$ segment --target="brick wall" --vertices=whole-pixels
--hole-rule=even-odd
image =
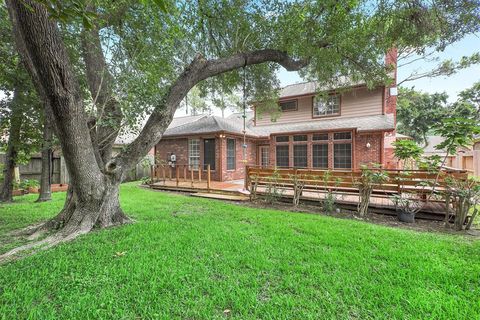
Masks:
[[[245,175],[245,165],[246,165],[243,161],[243,139],[242,137],[226,135],[226,137],[222,139],[221,145],[222,147],[222,177],[223,181],[230,180],[234,180],[243,179]],[[227,139],[235,139],[236,156],[235,159],[236,161],[234,170],[227,170]],[[257,160],[257,146],[253,140],[247,138],[247,147],[246,151],[247,165],[255,165]]]
[[[381,163],[382,141],[382,133],[377,133],[373,134],[357,134],[355,137],[355,158],[356,168],[360,168],[362,164],[363,165],[367,165],[371,163]],[[368,143],[370,147],[366,147]]]
[[[192,138],[200,139],[200,164],[203,165],[204,161],[204,146],[203,139],[208,139],[215,138],[215,170],[211,170],[211,179],[219,181],[243,179],[245,172],[245,165],[243,161],[243,138],[236,136],[227,135],[225,138],[224,135],[218,136],[208,135],[210,136],[197,136]],[[181,165],[188,164],[188,138],[167,138],[161,140],[156,146],[156,159],[157,163],[162,160],[168,161],[170,154],[175,153],[177,160],[177,164]],[[235,170],[227,170],[227,162],[226,158],[227,152],[227,138],[231,138],[235,139],[236,149],[236,165]],[[249,139],[247,142],[247,155],[248,165],[255,165],[257,157],[257,148],[255,142]],[[202,174],[202,179],[206,179],[207,172],[203,169]],[[193,177],[198,178],[196,170]],[[179,174],[183,177],[183,171]],[[190,171],[187,171],[189,176]]]

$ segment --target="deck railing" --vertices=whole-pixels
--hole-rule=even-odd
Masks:
[[[210,164],[206,165],[206,170],[202,170],[200,166],[196,166],[185,164],[177,164],[173,165],[163,164],[156,164],[151,166],[151,183],[157,183],[161,182],[165,185],[167,181],[175,181],[177,188],[181,182],[190,182],[192,188],[195,183],[200,183],[205,180],[207,189],[210,190],[211,184],[211,171]]]
[[[329,191],[334,191],[341,194],[349,194],[354,195],[359,193],[359,180],[362,175],[362,170],[352,170],[346,171],[291,168],[254,167],[250,166],[246,168],[245,188],[256,193],[257,187],[264,187],[271,186],[274,182],[277,187],[287,190],[293,190],[294,184],[302,183],[302,187],[304,191],[324,192]],[[421,170],[372,169],[369,170],[383,170],[388,175],[388,179],[383,183],[374,185],[372,195],[379,197],[389,197],[394,194],[409,193],[413,193],[422,194],[424,199],[427,199],[426,195],[433,192],[438,193],[443,191],[447,187],[447,183],[450,178],[454,178],[458,180],[466,180],[468,177],[468,172],[460,170],[446,170],[442,169],[439,173],[431,171]]]

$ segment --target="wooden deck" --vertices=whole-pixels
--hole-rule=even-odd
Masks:
[[[189,166],[177,166],[173,171],[163,166],[155,165],[152,169],[151,176],[153,183],[149,186],[153,189],[170,191],[185,192],[195,196],[202,197],[238,201],[245,201],[249,199],[249,191],[245,190],[245,184],[251,191],[254,184],[257,195],[265,194],[267,186],[271,183],[270,178],[274,169],[264,168],[247,168],[247,184],[242,180],[219,182],[210,180],[210,167],[207,168],[207,174],[203,175]],[[355,181],[362,173],[351,171],[334,171],[329,181],[325,184],[320,178],[326,172],[321,170],[275,169],[275,172],[281,172],[276,183],[282,190],[282,198],[278,201],[292,202],[293,194],[292,175],[298,175],[308,186],[303,190],[300,198],[303,203],[316,204],[318,205],[325,195],[325,190],[335,190],[337,204],[344,209],[355,211],[359,200],[358,189]],[[396,215],[395,206],[389,197],[393,194],[415,190],[420,182],[437,179],[436,175],[425,172],[411,172],[405,177],[402,172],[393,171],[388,173],[392,177],[390,182],[377,186],[371,196],[370,207],[372,212],[391,215]],[[425,203],[421,211],[417,214],[418,218],[437,220],[443,220],[446,210],[445,202],[433,199]],[[466,173],[448,172],[447,174],[463,177]],[[444,173],[438,181],[440,190],[445,178]],[[423,188],[424,193],[428,193],[428,189]],[[334,182],[340,177],[341,182]]]
[[[161,190],[165,190],[187,192],[207,192],[218,193],[220,192],[237,193],[241,194],[244,184],[243,180],[229,181],[226,182],[210,181],[209,186],[207,181],[191,181],[179,180],[178,183],[174,180],[170,180],[166,179],[168,180],[156,182],[150,185],[151,188]]]

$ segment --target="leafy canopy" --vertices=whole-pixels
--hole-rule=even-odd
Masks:
[[[82,0],[58,1],[38,0],[50,6],[52,18],[62,21],[64,38],[71,40],[70,47],[77,48],[78,32],[84,28],[99,28],[102,39],[102,47],[115,83],[115,92],[122,104],[122,109],[127,123],[147,114],[161,103],[170,86],[189,63],[199,54],[208,59],[226,58],[235,54],[268,48],[284,51],[292,57],[309,62],[301,72],[302,76],[316,80],[326,85],[338,86],[348,78],[351,82],[364,81],[371,86],[390,81],[389,70],[385,68],[383,57],[390,48],[395,47],[421,53],[428,47],[442,50],[449,44],[460,39],[466,34],[479,31],[478,16],[477,1],[441,1],[437,2],[404,0],[398,1],[304,1],[296,2],[272,0],[266,1],[248,1],[244,0],[212,1],[205,0],[193,1],[108,1],[96,0],[86,2]],[[279,66],[273,63],[264,63],[246,67],[247,100],[266,101],[274,100],[279,84],[276,74]],[[210,95],[212,99],[241,92],[243,70],[236,70],[202,81],[198,87],[204,97]],[[75,64],[81,69],[81,60]],[[86,94],[86,99],[94,99]]]

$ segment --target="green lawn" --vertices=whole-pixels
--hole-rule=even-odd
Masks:
[[[480,243],[462,237],[409,231],[379,226],[358,221],[337,219],[325,216],[254,209],[216,201],[143,190],[131,183],[122,186],[121,201],[126,212],[138,221],[134,224],[92,233],[74,241],[0,267],[0,319],[206,319],[225,318],[224,310],[229,309],[231,319],[480,319]],[[54,215],[62,206],[64,194],[55,194],[53,202],[45,204],[33,204],[35,197],[25,196],[16,204],[0,206],[0,250],[4,251],[12,246],[5,244],[5,232]]]

